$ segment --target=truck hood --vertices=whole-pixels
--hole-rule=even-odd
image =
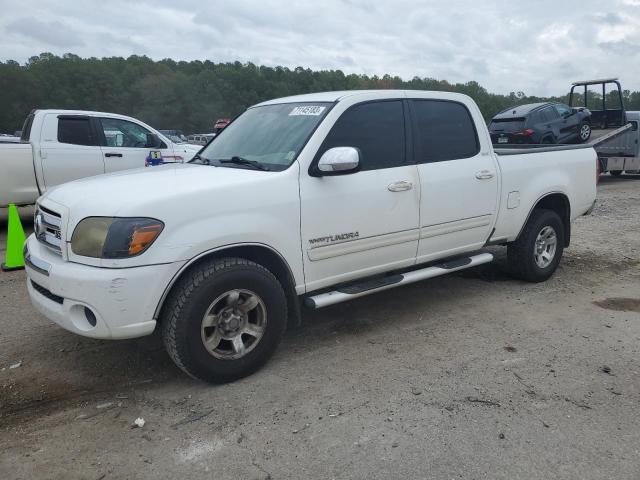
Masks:
[[[236,168],[219,167],[196,164],[169,164],[158,166],[127,170],[81,179],[64,184],[49,190],[39,201],[45,205],[49,199],[69,210],[69,227],[86,216],[145,216],[162,219],[167,214],[167,210],[179,208],[185,210],[206,205],[210,208],[224,204],[238,195],[253,194],[260,184],[270,180],[278,172],[267,172]]]
[[[194,155],[202,149],[202,145],[196,145],[185,143],[179,144],[173,144],[175,154],[183,156],[185,161],[188,161],[192,159]]]

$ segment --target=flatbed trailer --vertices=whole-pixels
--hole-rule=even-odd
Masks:
[[[608,172],[612,175],[618,175],[624,172],[632,174],[640,173],[640,131],[638,127],[640,123],[640,112],[625,110],[621,86],[618,78],[608,78],[575,82],[572,85],[569,97],[569,106],[576,107],[578,90],[584,89],[583,99],[584,107],[587,108],[588,88],[595,85],[601,86],[602,92],[602,104],[601,109],[590,108],[592,132],[590,144],[594,147],[598,156],[601,173]],[[614,85],[613,92],[617,93],[619,101],[619,108],[607,108],[607,85]],[[609,90],[610,95],[613,90]]]

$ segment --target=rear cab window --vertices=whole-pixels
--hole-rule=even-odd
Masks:
[[[29,142],[30,138],[30,135],[34,118],[34,113],[30,113],[26,118],[22,128],[21,135],[21,142]]]

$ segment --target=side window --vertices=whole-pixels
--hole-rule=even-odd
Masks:
[[[530,114],[530,116],[529,120],[527,124],[532,126],[538,124],[542,122],[542,116],[540,111],[535,111]]]
[[[91,131],[90,120],[86,117],[58,117],[58,127],[57,136],[58,142],[70,144],[91,146],[96,145]]]
[[[550,108],[546,107],[540,111],[541,121],[549,123],[548,122],[552,121],[553,118],[551,114]]]
[[[34,114],[33,113],[28,115],[23,125],[22,130],[20,135],[22,143],[23,142],[29,142],[30,138],[30,134],[34,118]]]
[[[476,129],[468,109],[461,103],[450,101],[428,100],[412,100],[412,107],[415,119],[416,157],[417,163],[423,163],[444,161],[474,157],[480,150]]]
[[[121,119],[111,118],[99,118],[102,127],[106,141],[106,145],[112,147],[139,148],[149,148],[147,135],[152,133],[143,127],[135,123]]]
[[[553,106],[557,112],[560,116],[565,116],[571,112],[571,109],[565,105],[557,104]]]
[[[404,117],[402,101],[382,101],[359,104],[352,107],[345,111],[336,122],[327,136],[320,150],[318,157],[328,149],[341,146],[349,146],[358,148],[361,153],[361,170],[371,170],[389,168],[405,165],[405,150]]]

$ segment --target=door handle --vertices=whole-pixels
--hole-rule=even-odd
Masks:
[[[388,190],[392,192],[398,192],[405,191],[409,190],[413,188],[413,184],[411,182],[405,181],[397,181],[399,182],[394,182],[388,185]]]
[[[484,180],[493,178],[494,177],[494,173],[487,170],[481,170],[483,171],[476,172],[475,177],[480,180]]]
[[[124,156],[120,153],[109,152],[104,154],[105,157],[121,157]]]

